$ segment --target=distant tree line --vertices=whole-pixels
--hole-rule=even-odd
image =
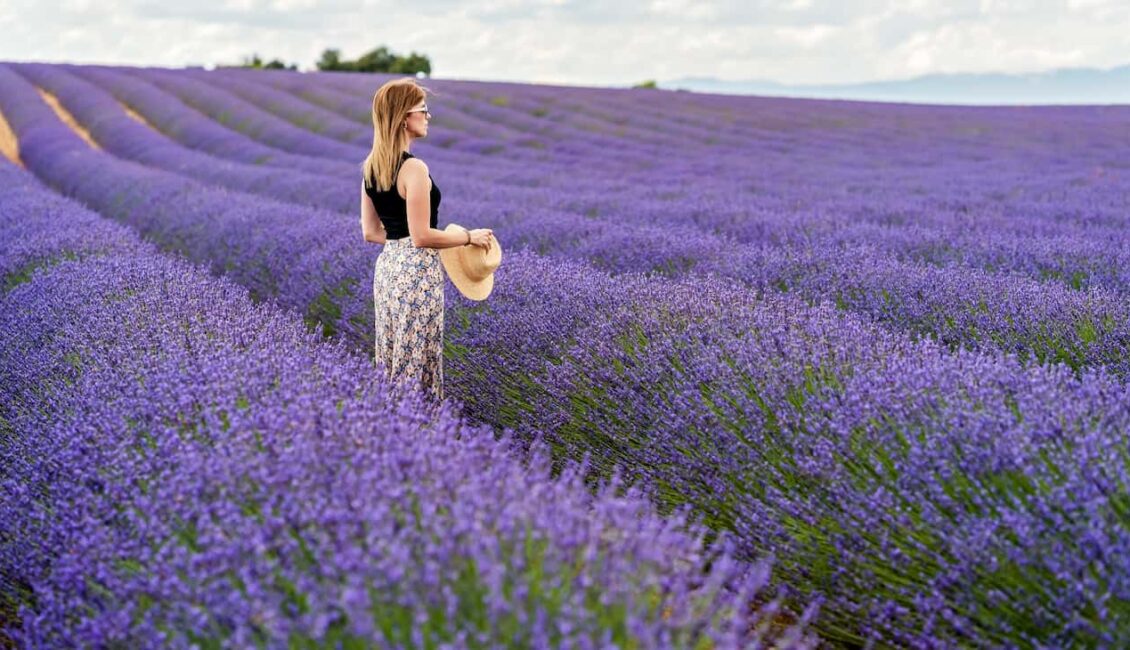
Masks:
[[[405,57],[391,52],[386,46],[381,46],[364,54],[355,60],[343,60],[339,49],[327,49],[323,51],[320,60],[315,63],[319,71],[339,71],[372,72],[431,75],[431,60],[425,55],[413,51]],[[245,58],[240,65],[223,67],[240,67],[258,69],[276,69],[297,71],[297,64],[288,65],[278,58],[265,63],[257,54]]]
[[[386,46],[381,46],[364,54],[356,60],[342,60],[338,49],[327,49],[323,51],[321,58],[316,64],[318,69],[324,71],[351,71],[413,74],[422,73],[426,75],[431,75],[431,67],[430,60],[427,56],[413,52],[406,56],[402,56],[392,53]]]
[[[245,57],[242,63],[238,67],[243,67],[259,69],[276,69],[297,71],[297,64],[292,64],[288,66],[281,60],[277,58],[265,63],[256,53],[249,57]]]

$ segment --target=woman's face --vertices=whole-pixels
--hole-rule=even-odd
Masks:
[[[426,137],[430,115],[427,111],[427,106],[426,101],[421,101],[410,110],[406,117],[405,123],[407,132],[411,137],[415,138]]]

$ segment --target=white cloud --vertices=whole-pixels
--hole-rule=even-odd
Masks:
[[[830,25],[818,24],[806,27],[781,27],[774,29],[774,34],[787,41],[791,41],[805,49],[811,49],[827,39],[839,29]]]
[[[35,60],[157,65],[234,63],[253,53],[311,68],[325,48],[340,48],[344,57],[355,57],[383,43],[396,52],[428,54],[439,77],[497,79],[583,84],[625,84],[646,79],[710,76],[727,79],[768,79],[791,83],[841,83],[906,77],[933,72],[1025,72],[1065,66],[1108,67],[1130,63],[1130,4],[1122,0],[892,0],[651,0],[645,3],[606,3],[593,0],[417,0],[409,4],[384,0],[233,0],[171,4],[154,0],[65,0],[54,6],[32,0],[6,0],[0,4],[0,60]]]
[[[1100,10],[1111,9],[1125,5],[1121,0],[1067,0],[1067,5],[1069,9],[1074,11],[1085,10]]]
[[[812,0],[789,0],[782,8],[788,11],[796,11],[810,8],[813,4]]]
[[[717,8],[709,3],[698,0],[652,0],[649,6],[650,13],[660,16],[667,16],[689,20],[699,21],[716,19],[718,15]]]

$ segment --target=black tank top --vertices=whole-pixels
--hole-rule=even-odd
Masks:
[[[409,231],[407,222],[406,201],[398,194],[396,181],[400,167],[404,161],[415,156],[405,150],[402,155],[393,176],[393,183],[388,191],[378,191],[375,179],[371,177],[365,183],[366,194],[371,198],[380,219],[386,231],[386,240],[399,239],[409,236]],[[430,201],[431,212],[430,219],[430,228],[436,228],[438,219],[438,209],[441,199],[440,191],[429,174],[431,180]]]

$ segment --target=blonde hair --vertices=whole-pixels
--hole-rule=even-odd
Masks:
[[[430,90],[419,85],[413,77],[403,77],[388,81],[376,91],[372,104],[372,118],[374,130],[372,150],[361,165],[366,186],[370,186],[370,181],[375,178],[378,191],[386,191],[390,189],[403,152],[407,150],[409,139],[401,124],[407,119],[408,113],[416,104],[425,100]]]

